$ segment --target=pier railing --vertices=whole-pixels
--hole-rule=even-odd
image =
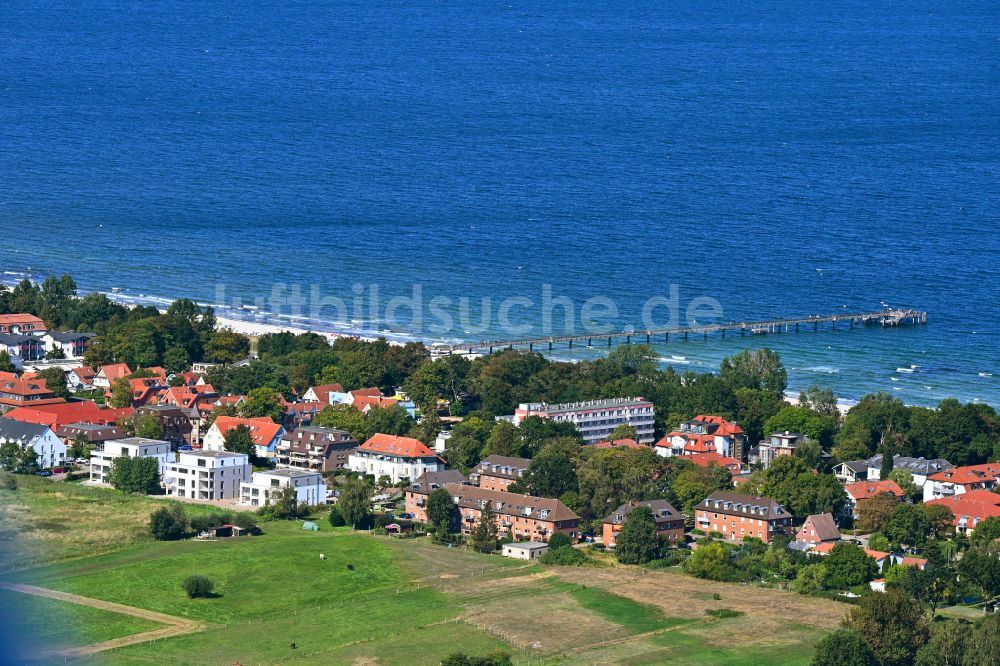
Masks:
[[[886,308],[879,311],[822,315],[787,318],[641,330],[630,330],[606,333],[590,333],[504,340],[484,340],[479,342],[435,347],[438,353],[461,353],[492,352],[498,349],[526,348],[530,350],[546,346],[551,351],[556,344],[567,344],[570,349],[576,343],[583,343],[587,346],[594,346],[595,341],[609,348],[614,340],[623,340],[627,343],[642,341],[648,344],[655,342],[668,342],[671,336],[687,339],[691,336],[707,337],[714,334],[736,333],[740,335],[760,335],[799,332],[801,328],[816,330],[822,325],[830,324],[836,330],[838,323],[846,323],[849,328],[878,325],[884,328],[927,323],[927,312],[919,310],[906,308]]]

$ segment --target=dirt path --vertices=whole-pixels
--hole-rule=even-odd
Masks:
[[[162,628],[109,640],[90,645],[55,651],[49,654],[67,657],[79,657],[115,648],[202,631],[209,627],[207,623],[92,598],[30,585],[0,582],[0,588],[13,591],[78,604],[112,612],[133,616],[163,624]]]

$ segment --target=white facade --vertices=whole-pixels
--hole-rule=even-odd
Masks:
[[[250,481],[243,482],[240,487],[240,498],[242,504],[253,506],[266,506],[273,497],[278,496],[286,486],[295,489],[298,502],[311,506],[326,504],[327,487],[320,472],[295,469],[277,469],[257,472],[253,473]]]
[[[518,426],[526,417],[535,416],[573,423],[582,434],[585,444],[595,444],[608,438],[617,425],[631,425],[636,431],[636,442],[651,445],[654,441],[654,408],[652,403],[641,398],[614,398],[582,402],[551,405],[544,403],[521,403],[515,411],[513,422]]]
[[[95,451],[91,453],[90,482],[107,483],[113,460],[120,457],[146,457],[158,459],[159,464],[159,471],[162,478],[168,464],[174,461],[174,455],[171,451],[169,443],[165,441],[134,437],[116,440],[107,440],[102,451]]]
[[[233,499],[239,498],[241,483],[249,479],[252,471],[247,455],[239,453],[208,451],[179,452],[177,462],[168,464],[164,473],[163,479],[168,495],[204,500]]]
[[[545,555],[548,551],[549,547],[547,543],[539,542],[526,542],[522,543],[512,543],[504,544],[502,548],[502,555],[510,558],[526,560],[534,560],[539,559]]]
[[[397,456],[358,449],[348,458],[348,467],[353,471],[373,476],[377,479],[382,476],[388,476],[394,484],[403,479],[416,480],[426,472],[433,472],[442,471],[447,467],[438,457],[417,457]]]
[[[0,445],[13,442],[23,449],[30,448],[34,450],[38,459],[38,465],[42,468],[58,467],[64,464],[67,452],[67,445],[47,426],[21,422],[8,419],[0,419],[3,423],[0,427]]]

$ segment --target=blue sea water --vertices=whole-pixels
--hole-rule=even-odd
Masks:
[[[205,302],[255,303],[283,284],[345,301],[348,312],[311,298],[298,322],[314,328],[382,330],[392,337],[449,340],[512,337],[496,320],[503,299],[526,297],[507,308],[511,320],[541,333],[543,285],[573,303],[577,333],[583,303],[597,295],[614,301],[619,312],[600,321],[615,328],[642,327],[642,305],[676,287],[682,310],[699,297],[715,299],[725,321],[879,308],[881,303],[917,306],[931,313],[926,327],[686,342],[657,347],[667,364],[705,371],[744,346],[768,344],[782,353],[795,390],[817,382],[850,399],[880,389],[921,405],[949,396],[1000,404],[998,308],[1000,205],[1000,6],[995,2],[670,2],[216,2],[128,3],[118,0],[10,0],[4,4],[0,28],[0,266],[8,280],[71,271],[84,289],[111,290],[136,300],[189,296]],[[413,295],[413,285],[455,320],[460,297],[493,299],[488,327],[459,322],[447,330],[385,321],[384,308],[394,296]],[[552,332],[568,327],[557,307]],[[561,359],[601,353],[576,348]],[[366,307],[377,283],[379,308]]]

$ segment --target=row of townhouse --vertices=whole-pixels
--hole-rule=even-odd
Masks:
[[[39,318],[28,313],[0,315],[0,348],[8,353],[15,367],[23,368],[26,363],[33,363],[45,359],[47,355],[59,349],[64,360],[73,360],[82,358],[95,334],[70,331],[61,332],[48,330],[44,322]]]
[[[880,479],[883,457],[880,453],[868,459],[842,462],[833,467],[833,474],[844,484],[850,484],[862,481]],[[954,468],[951,463],[943,459],[931,459],[907,457],[897,454],[893,456],[892,469],[905,469],[911,473],[914,484],[919,488],[923,488],[929,476]]]

